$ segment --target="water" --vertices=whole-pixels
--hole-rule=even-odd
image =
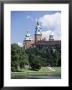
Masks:
[[[30,76],[25,79],[61,79],[61,76]]]

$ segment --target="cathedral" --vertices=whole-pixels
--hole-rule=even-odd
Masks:
[[[49,35],[49,40],[45,40],[45,39],[46,38],[42,39],[42,34],[41,27],[38,21],[37,20],[36,29],[35,27],[35,32],[34,39],[32,39],[30,33],[28,31],[27,34],[26,33],[25,38],[23,42],[23,46],[25,49],[35,47],[44,47],[42,46],[49,47],[47,46],[53,47],[58,46],[61,50],[61,40],[54,40],[54,35],[52,34]]]

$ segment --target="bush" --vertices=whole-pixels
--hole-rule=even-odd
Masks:
[[[20,68],[25,68],[25,65],[22,61],[20,64]]]
[[[17,68],[13,67],[11,67],[11,71],[14,72],[18,71],[17,70]]]
[[[34,63],[29,64],[31,65],[31,69],[36,71],[40,70],[41,66],[39,63],[40,62],[34,61]]]
[[[40,56],[30,55],[29,61],[31,69],[36,71],[40,70],[41,66],[41,62],[40,59],[41,61]]]

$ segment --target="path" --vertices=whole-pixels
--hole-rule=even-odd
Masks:
[[[54,71],[56,70],[51,67],[48,67],[49,70]]]

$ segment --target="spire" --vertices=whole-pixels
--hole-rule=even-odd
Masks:
[[[41,34],[41,28],[38,18],[36,21],[36,29],[35,34]]]
[[[37,19],[36,23],[35,34],[35,43],[38,43],[36,42],[41,41],[42,37],[42,35],[40,23],[38,19]]]
[[[39,23],[38,18],[36,22],[37,22],[37,25],[39,25]]]

